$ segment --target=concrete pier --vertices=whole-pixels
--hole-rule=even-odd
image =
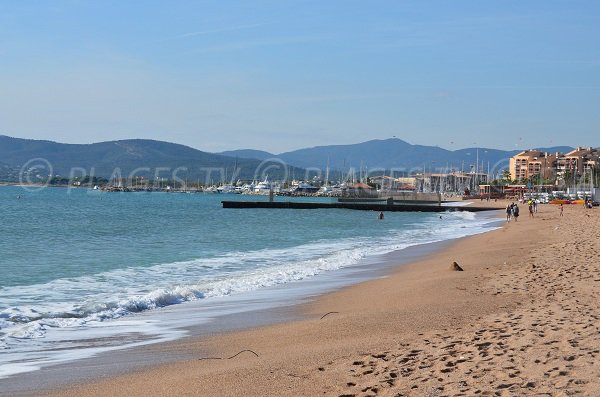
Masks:
[[[255,201],[222,201],[223,208],[266,208],[289,209],[348,209],[387,212],[435,212],[458,211],[477,212],[495,210],[502,210],[503,208],[468,206],[459,206],[431,204],[387,204],[387,202],[379,203],[345,202],[334,202],[330,203],[324,202],[301,202],[285,201],[277,202]]]

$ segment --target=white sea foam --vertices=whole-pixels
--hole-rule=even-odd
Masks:
[[[354,265],[367,255],[380,254],[412,245],[433,242],[471,233],[458,230],[464,223],[450,223],[436,224],[436,229],[424,228],[400,231],[376,240],[365,237],[313,243],[286,249],[270,249],[247,252],[228,253],[220,257],[155,265],[147,268],[129,268],[71,279],[62,279],[43,284],[3,288],[3,296],[10,297],[7,303],[18,302],[20,306],[10,306],[0,313],[0,317],[5,323],[22,324],[41,322],[46,327],[78,326],[87,321],[120,317],[124,315],[200,299],[248,292],[263,288],[304,279],[321,273]],[[467,225],[474,231],[483,225],[475,222],[475,214],[468,212],[444,213],[448,219],[472,221]],[[44,332],[39,329],[31,335],[39,335]],[[36,298],[42,293],[43,299]]]
[[[190,261],[159,264],[145,268],[134,267],[74,278],[56,280],[43,284],[1,288],[0,295],[5,305],[0,314],[0,348],[17,352],[22,348],[21,340],[39,340],[48,337],[48,332],[59,329],[76,331],[83,328],[94,328],[98,333],[98,326],[107,320],[186,302],[247,294],[258,290],[307,279],[323,273],[357,265],[367,256],[382,254],[414,245],[434,242],[483,232],[490,220],[468,212],[442,213],[443,221],[435,217],[409,228],[390,232],[387,236],[374,239],[366,237],[320,241],[283,249],[266,249],[247,252],[230,252],[215,258],[202,258]]]

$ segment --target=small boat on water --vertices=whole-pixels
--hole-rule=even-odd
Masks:
[[[333,194],[334,190],[333,186],[325,185],[323,186],[321,186],[317,192],[318,195],[329,195]]]
[[[320,190],[318,189],[320,188],[314,186],[311,184],[307,182],[301,181],[293,181],[292,183],[292,187],[290,191],[292,194],[305,193],[315,193]]]
[[[240,189],[242,194],[248,194],[253,193],[255,188],[256,182],[254,181],[251,183],[247,183],[242,186],[241,187]]]
[[[235,186],[229,184],[225,184],[216,188],[217,192],[223,194],[229,194],[236,193],[236,189]]]

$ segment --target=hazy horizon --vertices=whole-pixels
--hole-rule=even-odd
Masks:
[[[79,2],[66,1],[14,2],[0,4],[0,133],[10,136],[73,143],[89,143],[122,139],[152,139],[178,143],[212,153],[247,148],[279,153],[307,147],[354,143],[394,137],[419,145],[435,145],[450,150],[477,147],[511,150],[538,147],[582,145],[600,147],[598,102],[600,98],[600,3],[585,0],[567,4],[558,2],[476,1],[383,1],[369,4],[357,1],[243,2],[221,1],[163,3],[159,1],[135,2]]]

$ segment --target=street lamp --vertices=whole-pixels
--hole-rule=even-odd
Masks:
[[[533,160],[535,160],[536,164],[538,159],[537,157],[536,157],[534,157]],[[540,177],[538,174],[538,183],[540,181]],[[535,167],[535,165],[533,166]],[[535,172],[535,168],[534,169]]]
[[[544,165],[542,178],[543,184],[541,185],[545,185],[545,175],[547,171],[547,152],[546,155],[544,157]],[[543,187],[542,188],[543,190]]]
[[[470,166],[471,172],[471,195],[474,193],[472,193],[475,189],[475,182],[474,169],[474,165],[471,164]]]

